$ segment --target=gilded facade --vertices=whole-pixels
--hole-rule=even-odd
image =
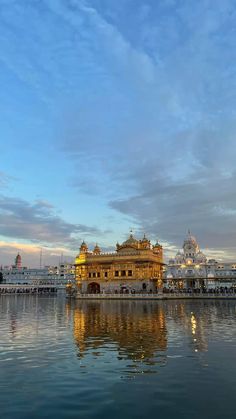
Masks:
[[[85,241],[81,244],[80,251],[75,260],[75,277],[78,290],[83,293],[111,293],[156,292],[158,288],[162,287],[163,252],[162,247],[159,243],[152,245],[150,241],[144,236],[142,240],[137,240],[131,233],[129,238],[121,244],[117,243],[115,252],[111,253],[102,253],[98,245],[94,247],[93,251],[89,251]]]

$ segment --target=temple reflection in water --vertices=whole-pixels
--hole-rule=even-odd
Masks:
[[[214,333],[216,320],[222,312],[226,312],[232,309],[230,302],[220,301],[207,303],[199,301],[195,304],[190,302],[178,301],[154,302],[146,301],[79,301],[68,303],[73,313],[74,338],[78,349],[78,355],[81,359],[92,353],[95,358],[101,356],[105,347],[112,347],[120,360],[130,359],[135,362],[142,362],[150,365],[159,363],[166,364],[170,342],[173,351],[173,341],[176,341],[176,353],[178,353],[178,348],[183,345],[193,353],[201,353],[208,350],[208,343],[209,333]],[[179,342],[180,336],[184,336],[184,341]]]
[[[99,357],[99,349],[106,345],[115,344],[117,348],[119,359],[131,359],[134,361],[142,361],[147,363],[151,363],[156,353],[166,351],[167,345],[167,334],[165,322],[165,316],[162,307],[152,303],[129,301],[89,301],[77,302],[74,308],[74,335],[75,341],[79,349],[79,356],[83,357],[88,350],[98,351],[96,353]]]

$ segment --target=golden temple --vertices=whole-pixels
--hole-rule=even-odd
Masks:
[[[137,240],[131,233],[129,238],[121,244],[117,243],[115,252],[111,253],[103,253],[98,245],[94,247],[93,251],[89,251],[87,244],[83,241],[80,248],[80,251],[75,260],[75,277],[78,290],[82,293],[129,293],[141,292],[150,293],[155,292],[162,287],[163,253],[162,247],[158,242],[154,245],[144,236],[141,240]]]

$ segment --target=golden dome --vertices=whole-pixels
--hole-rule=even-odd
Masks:
[[[149,241],[144,233],[143,239],[140,240],[140,244],[142,249],[150,249],[151,245],[150,240]]]
[[[121,251],[125,251],[132,248],[137,250],[139,247],[139,241],[134,238],[132,234],[130,234],[129,238],[120,245],[117,243],[116,247],[118,252]]]
[[[122,246],[128,246],[132,245],[130,246],[136,245],[138,244],[138,240],[137,240],[134,238],[132,232],[129,237],[126,241],[122,243]]]
[[[93,253],[97,255],[101,253],[101,250],[97,243],[96,244],[94,248]]]
[[[88,252],[88,248],[87,244],[83,241],[80,247],[80,252]]]

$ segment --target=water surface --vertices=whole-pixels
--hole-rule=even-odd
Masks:
[[[236,301],[79,301],[69,302],[60,297],[28,296],[0,296],[0,396],[1,418],[33,419],[38,418],[124,418],[129,417],[136,418],[153,417],[160,418],[191,419],[219,418],[232,419],[236,417],[236,327],[235,323]]]

